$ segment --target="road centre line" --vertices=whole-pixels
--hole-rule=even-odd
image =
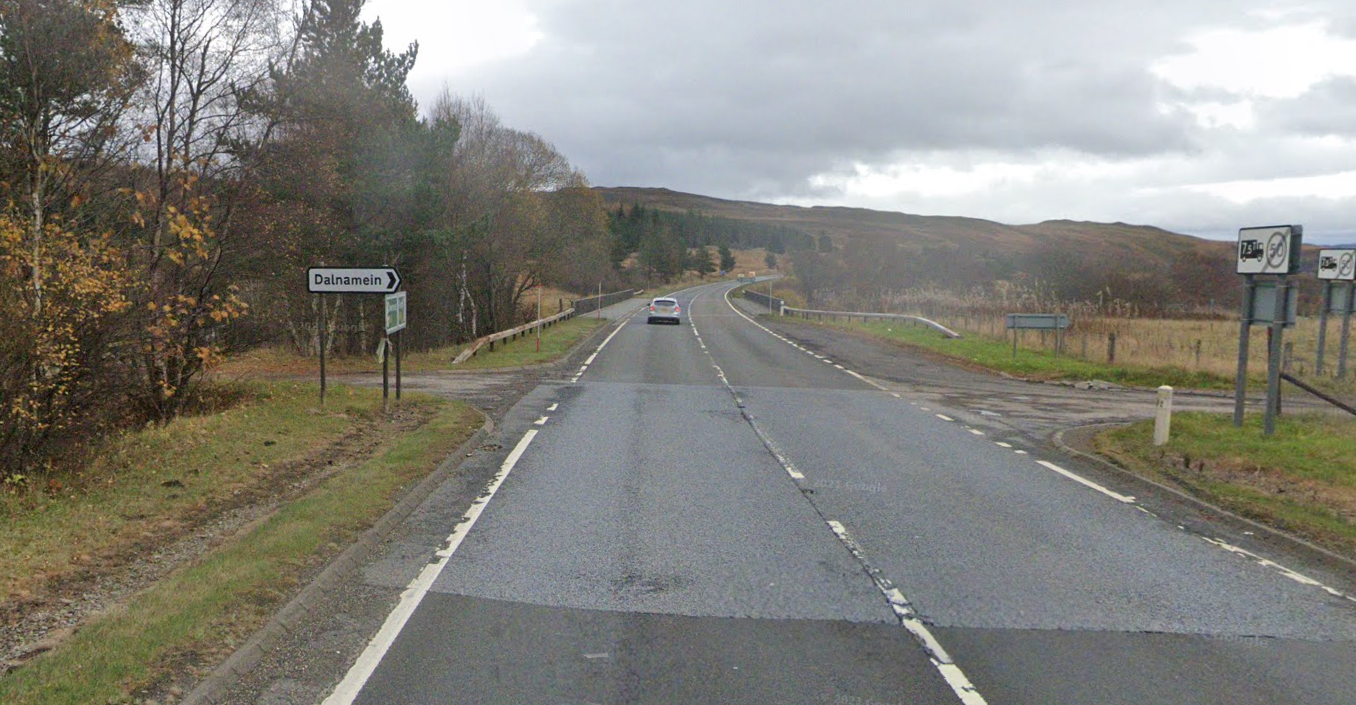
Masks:
[[[536,425],[541,426],[545,425],[549,418],[550,417],[544,416],[537,419],[534,423]]]
[[[555,411],[559,407],[559,403],[554,403],[546,409],[549,413]]]
[[[1235,546],[1216,539],[1201,537],[1206,541],[1222,549],[1249,558],[1262,566],[1270,568],[1290,579],[1305,585],[1318,587],[1333,596],[1356,602],[1356,597],[1348,595],[1279,564]],[[1047,461],[1037,460],[1038,464],[1123,503],[1130,505],[1153,517],[1158,518],[1157,514],[1137,504],[1135,497],[1120,494]],[[725,298],[727,304],[736,314],[775,337],[782,337],[740,312],[730,301],[727,290]],[[966,680],[969,691],[979,700],[971,700],[960,690],[956,691],[966,705],[985,702]],[[788,344],[828,363],[829,359],[784,338]],[[965,676],[952,664],[933,662],[946,678],[946,669],[954,669],[963,680]],[[995,445],[1012,450],[1016,455],[1029,456],[1028,451],[1014,448],[1010,443],[999,441]],[[884,391],[889,390],[850,370],[844,370],[855,377]],[[911,405],[919,408],[923,411],[932,411],[927,407],[920,407],[917,402],[909,401]],[[935,414],[942,419],[948,421],[954,420],[942,414]],[[980,430],[968,429],[976,435],[985,435]],[[899,393],[890,392],[893,397],[903,399]],[[790,467],[788,463],[783,462],[785,467]]]
[[[953,418],[939,413],[934,415],[940,419],[947,422],[953,422],[956,420]]]
[[[1123,503],[1130,504],[1135,504],[1135,498],[1131,496],[1122,495],[1047,461],[1039,460],[1037,463],[1051,470]],[[1025,454],[1024,452],[1018,450],[1018,453]]]
[[[323,705],[350,705],[361,691],[429,590],[464,540],[537,434],[538,430],[528,430],[502,464],[500,469],[486,488],[484,494],[472,503],[445,542],[445,547],[435,553],[436,561],[426,564],[421,572],[402,592],[399,601],[382,626],[329,697],[323,701]]]
[[[929,655],[931,662],[964,705],[987,705],[987,702],[917,614],[903,593],[870,562],[861,546],[849,533],[841,521],[825,520],[830,529],[862,566],[877,587],[882,593],[902,626],[914,636]]]
[[[976,429],[967,429],[972,435],[982,436],[987,435],[983,431]]]

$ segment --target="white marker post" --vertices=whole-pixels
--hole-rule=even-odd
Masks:
[[[1173,387],[1164,385],[1159,387],[1157,391],[1157,406],[1154,431],[1154,446],[1162,446],[1169,442],[1172,409]]]

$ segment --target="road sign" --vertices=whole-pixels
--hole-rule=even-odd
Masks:
[[[1291,274],[1298,271],[1302,233],[1302,225],[1285,225],[1240,229],[1238,239],[1237,262],[1236,273],[1241,274],[1254,274],[1272,275]]]
[[[407,292],[402,291],[385,295],[385,329],[388,335],[395,333],[407,327]]]
[[[1063,314],[1006,314],[1006,328],[1021,330],[1061,330],[1069,328],[1071,324],[1068,316]]]
[[[1352,287],[1345,285],[1332,285],[1327,313],[1344,314],[1348,313],[1348,308],[1351,303],[1351,295]]]
[[[1318,278],[1321,280],[1356,281],[1356,250],[1342,249],[1325,249],[1320,251],[1319,260]]]
[[[398,291],[402,280],[394,267],[352,268],[313,267],[307,270],[308,291],[312,293],[359,293],[384,294]]]
[[[1273,321],[1275,315],[1276,297],[1276,286],[1274,282],[1262,282],[1257,284],[1253,300],[1251,319],[1252,325],[1270,325]],[[1298,286],[1291,285],[1286,288],[1286,317],[1283,323],[1285,327],[1293,327],[1296,323],[1298,303]]]

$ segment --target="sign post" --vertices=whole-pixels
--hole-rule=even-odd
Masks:
[[[1274,433],[1280,402],[1280,381],[1284,327],[1293,324],[1293,312],[1297,304],[1296,289],[1288,285],[1288,275],[1298,272],[1303,228],[1297,224],[1239,229],[1236,257],[1236,273],[1245,276],[1244,309],[1241,314],[1239,364],[1236,379],[1234,425],[1242,427],[1247,377],[1247,367],[1251,325],[1260,322],[1270,323],[1271,329],[1267,381],[1267,394],[1264,419],[1264,435],[1269,436]],[[1276,277],[1274,283],[1259,285],[1257,276]]]
[[[1315,372],[1321,376],[1324,371],[1328,320],[1330,313],[1341,313],[1350,307],[1344,305],[1337,307],[1334,294],[1342,292],[1344,302],[1350,299],[1351,282],[1356,281],[1356,250],[1342,249],[1326,249],[1320,251],[1319,258],[1318,278],[1323,282],[1323,302],[1320,313]],[[1339,368],[1344,369],[1345,365],[1339,362]],[[1349,325],[1346,316],[1343,323]]]
[[[1058,357],[1062,343],[1062,332],[1071,325],[1069,317],[1064,314],[1006,314],[1006,328],[1013,331],[1013,358],[1017,357],[1019,331],[1027,330],[1054,330],[1056,334],[1055,356]]]
[[[1340,290],[1341,306],[1339,310],[1342,312],[1343,319],[1339,352],[1338,370],[1337,375],[1339,379],[1344,379],[1346,375],[1349,337],[1353,312],[1356,308],[1356,283],[1352,283]]]
[[[385,295],[384,300],[385,306],[384,327],[387,340],[392,342],[387,346],[394,345],[394,352],[396,367],[396,401],[401,399],[401,360],[403,336],[399,334],[407,327],[407,307],[408,299],[407,292],[401,291]],[[383,360],[383,376],[385,381],[385,364]],[[396,334],[397,338],[391,339],[392,335]]]
[[[320,381],[320,410],[323,414],[326,392],[326,366],[325,351],[326,347],[325,302],[325,294],[318,294],[318,307],[317,330],[319,349]]]
[[[308,268],[306,276],[308,292],[318,295],[318,336],[320,363],[320,407],[323,412],[326,393],[326,335],[325,294],[330,293],[388,294],[398,291],[402,281],[395,267],[328,267],[322,266]],[[383,339],[379,354],[384,356],[389,334]],[[384,388],[383,395],[383,413],[386,409],[386,393]],[[385,362],[383,356],[383,383],[385,388]]]

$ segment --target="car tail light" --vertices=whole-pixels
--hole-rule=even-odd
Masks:
[[[679,306],[675,306],[674,309],[675,314],[679,313],[681,312],[681,308]]]
[[[651,313],[655,311],[655,309],[654,305],[650,305],[649,309]]]

